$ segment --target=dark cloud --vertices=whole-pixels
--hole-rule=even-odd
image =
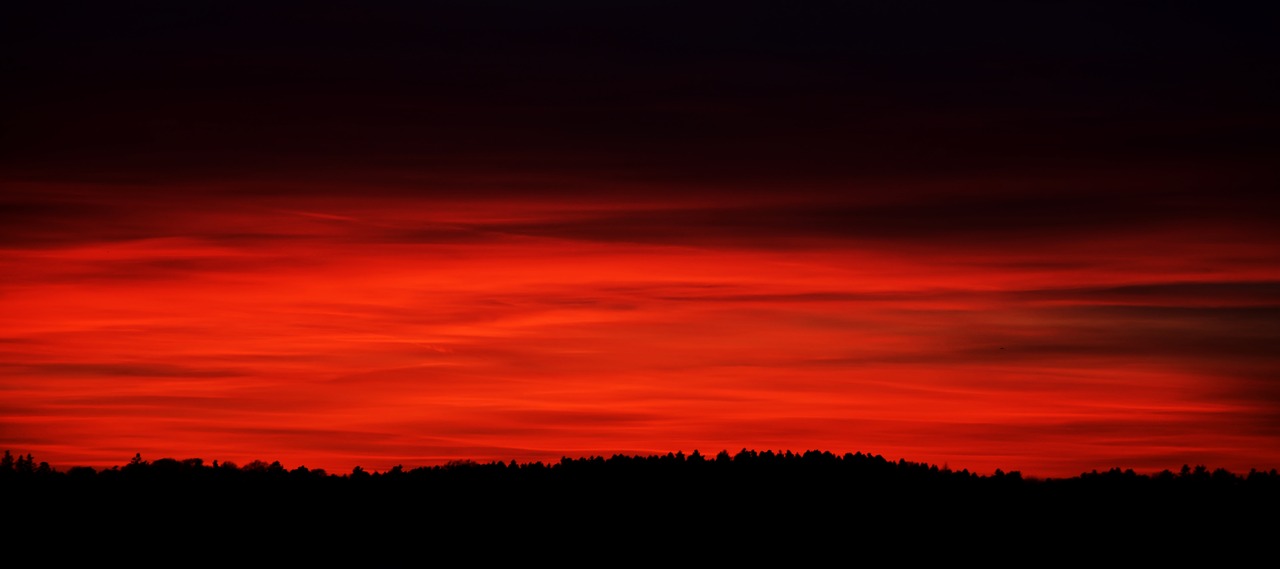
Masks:
[[[345,430],[321,428],[259,427],[248,427],[224,425],[220,426],[212,426],[210,430],[225,433],[287,439],[296,439],[299,444],[314,443],[318,441],[363,441],[372,443],[395,439],[396,434],[371,431]]]
[[[528,409],[502,411],[503,417],[517,424],[511,428],[523,428],[518,425],[551,426],[558,429],[574,429],[586,427],[594,428],[643,427],[652,423],[664,421],[670,419],[666,414],[628,411],[615,411],[560,409],[544,410]]]
[[[71,195],[58,200],[21,195],[11,189],[0,193],[0,247],[25,248],[55,246],[75,242],[146,237],[148,228],[128,223],[130,216],[127,210],[98,196]]]
[[[476,225],[478,229],[516,234],[611,242],[735,245],[750,247],[789,247],[812,244],[814,239],[927,243],[948,247],[964,244],[1001,245],[1011,249],[1027,247],[1028,242],[1076,238],[1142,230],[1209,226],[1229,220],[1246,227],[1262,224],[1261,214],[1235,208],[1223,209],[1149,195],[1105,195],[1094,191],[1069,195],[1008,196],[975,194],[945,198],[917,199],[887,204],[843,203],[838,194],[814,199],[812,203],[626,210],[622,211],[581,212],[530,222],[521,221]]]
[[[904,293],[855,293],[814,291],[809,292],[778,294],[711,294],[667,295],[654,297],[659,300],[705,303],[709,302],[722,303],[767,303],[772,305],[796,303],[859,302],[874,302],[905,299],[917,299],[928,295],[920,295]]]
[[[242,409],[237,398],[222,395],[206,396],[150,395],[133,394],[131,395],[101,395],[93,397],[62,396],[49,399],[48,403],[32,410],[32,414],[70,416],[74,414],[90,414],[96,417],[113,416],[138,416],[141,409],[154,409],[166,414],[176,411],[183,413],[198,412],[202,413],[212,410],[235,412]]]
[[[11,363],[2,365],[12,373],[24,375],[55,377],[114,377],[137,378],[221,378],[242,376],[246,374],[245,370],[233,368],[207,368],[168,364],[121,362],[100,362],[96,363]]]
[[[1147,306],[1076,306],[1072,307],[1013,310],[1034,319],[1032,325],[983,328],[980,319],[964,330],[966,341],[984,346],[970,353],[991,358],[993,348],[1004,348],[999,356],[1007,358],[1040,358],[1046,361],[1070,361],[1074,358],[1101,357],[1125,357],[1133,361],[1162,361],[1172,365],[1185,365],[1188,361],[1212,367],[1216,361],[1225,366],[1232,362],[1266,366],[1280,363],[1280,356],[1273,348],[1280,339],[1280,307],[1226,307],[1222,308]]]
[[[76,263],[64,263],[39,275],[21,275],[12,279],[11,284],[38,284],[44,286],[57,284],[81,286],[90,286],[111,283],[121,284],[184,279],[202,279],[214,274],[233,274],[265,269],[278,270],[284,266],[297,265],[298,261],[292,261],[287,264],[279,259],[260,259],[231,257],[219,258],[185,258],[176,256],[170,258],[148,259],[129,259],[106,261],[83,261]]]
[[[1245,306],[1274,307],[1280,306],[1280,281],[1255,281],[1229,282],[1190,282],[1146,283],[1115,286],[1052,289],[1012,292],[1011,296],[1028,300],[1068,300],[1089,303],[1109,303],[1131,305],[1181,307]]]

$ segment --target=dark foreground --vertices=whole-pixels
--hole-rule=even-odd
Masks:
[[[6,539],[22,551],[107,558],[120,554],[213,558],[248,554],[255,564],[351,560],[375,565],[410,557],[419,565],[455,560],[559,559],[572,565],[621,561],[808,562],[833,558],[848,566],[883,560],[980,560],[999,564],[1037,565],[1096,561],[1141,563],[1272,559],[1280,537],[1280,476],[1274,471],[1239,474],[1199,467],[1147,476],[1117,469],[1065,479],[1027,480],[1012,472],[985,476],[863,454],[743,452],[737,454],[566,459],[553,464],[464,463],[369,473],[358,468],[342,475],[257,462],[242,466],[191,459],[136,460],[120,468],[58,472],[25,457],[7,457],[0,471],[0,497],[8,513]]]

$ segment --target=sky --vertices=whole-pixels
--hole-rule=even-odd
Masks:
[[[0,27],[0,276],[0,447],[61,467],[123,465],[131,456],[275,461],[339,472],[441,464],[451,460],[555,461],[562,457],[762,450],[863,452],[990,474],[996,468],[1051,478],[1116,467],[1148,472],[1199,464],[1241,472],[1280,467],[1280,93],[1275,9],[1190,2],[669,2],[197,2],[18,6]]]

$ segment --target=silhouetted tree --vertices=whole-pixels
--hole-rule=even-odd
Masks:
[[[15,460],[10,451],[6,449],[3,456],[0,460],[0,475],[7,475],[15,473]]]

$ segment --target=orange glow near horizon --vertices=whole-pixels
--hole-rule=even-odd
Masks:
[[[1031,228],[1023,237],[810,230],[802,222],[748,229],[786,203],[744,200],[726,209],[729,229],[705,222],[722,197],[640,199],[643,187],[614,200],[428,199],[388,193],[366,197],[228,196],[187,189],[160,196],[123,192],[120,198],[67,186],[32,189],[30,195],[91,211],[73,224],[19,228],[0,247],[0,391],[0,445],[61,467],[123,465],[131,456],[271,461],[339,472],[439,464],[452,459],[542,461],[574,456],[758,449],[863,452],[984,472],[1000,468],[1035,476],[1067,476],[1115,466],[1151,471],[1197,462],[1239,471],[1280,466],[1275,386],[1280,240],[1263,228],[1211,219],[1096,231]]]

